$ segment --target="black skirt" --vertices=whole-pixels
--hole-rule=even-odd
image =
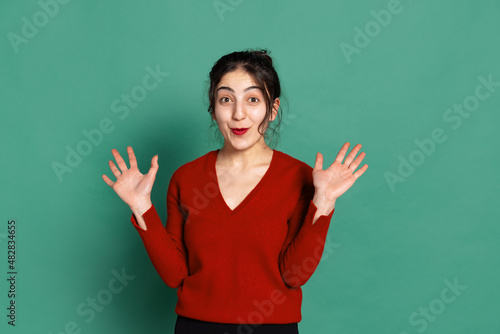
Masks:
[[[298,323],[280,324],[231,324],[208,322],[177,315],[177,318],[175,326],[175,334],[298,334]]]

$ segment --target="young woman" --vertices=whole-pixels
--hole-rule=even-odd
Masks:
[[[150,195],[158,168],[158,155],[153,156],[148,174],[140,174],[132,147],[127,147],[130,169],[116,149],[111,150],[119,169],[109,160],[110,169],[116,178],[115,183],[103,174],[103,179],[132,210],[131,222],[141,237],[150,258],[160,276],[169,287],[177,288],[178,299],[175,311],[177,315],[175,333],[298,333],[298,323],[301,319],[302,287],[311,276],[319,263],[336,201],[369,168],[366,164],[355,172],[366,154],[362,153],[354,159],[362,145],[356,145],[342,163],[349,147],[349,142],[344,143],[331,166],[323,171],[323,155],[317,152],[314,169],[305,163],[267,145],[265,139],[270,124],[279,114],[281,90],[278,76],[266,50],[234,52],[219,59],[210,72],[209,112],[224,140],[223,146],[181,166],[173,174],[166,192],[167,218],[165,227],[151,201]]]

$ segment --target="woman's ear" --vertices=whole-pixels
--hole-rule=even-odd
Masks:
[[[269,121],[274,121],[275,117],[276,118],[280,104],[280,102],[279,98],[276,98],[273,104],[273,109],[271,114],[270,117]]]

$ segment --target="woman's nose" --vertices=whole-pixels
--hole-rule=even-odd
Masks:
[[[236,102],[235,105],[233,112],[233,118],[236,119],[241,119],[245,117],[246,113],[245,107],[243,103],[241,102]]]

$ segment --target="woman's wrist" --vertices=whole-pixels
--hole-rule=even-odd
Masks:
[[[153,203],[149,200],[143,200],[145,201],[140,201],[130,206],[131,211],[137,216],[141,216],[151,208],[152,204]]]
[[[317,210],[320,215],[322,214],[327,215],[335,208],[336,199],[329,199],[326,197],[316,193],[313,197],[313,202],[317,208],[319,210]]]

